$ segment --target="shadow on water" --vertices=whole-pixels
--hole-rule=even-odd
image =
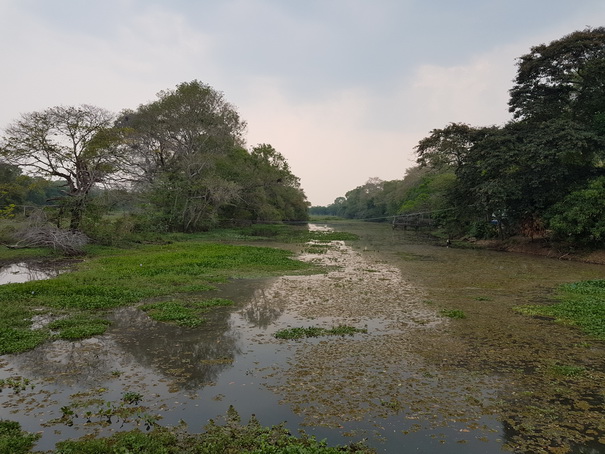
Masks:
[[[462,453],[499,453],[508,442],[512,452],[549,452],[517,446],[520,423],[513,427],[506,402],[529,409],[541,405],[532,381],[517,373],[523,364],[529,371],[542,370],[543,362],[507,354],[511,348],[531,348],[535,355],[544,355],[544,348],[530,343],[531,332],[515,333],[518,344],[505,343],[510,334],[505,325],[516,317],[494,320],[497,305],[505,312],[512,304],[545,297],[548,289],[565,279],[573,280],[602,274],[602,268],[479,251],[452,250],[419,243],[410,234],[392,233],[384,226],[350,226],[363,238],[353,247],[338,241],[322,254],[306,254],[302,259],[338,266],[321,275],[233,281],[212,292],[212,296],[232,299],[236,304],[209,312],[206,323],[196,328],[184,328],[157,322],[135,307],[120,308],[111,315],[112,325],[104,336],[77,342],[57,341],[20,355],[0,357],[0,379],[28,377],[34,386],[0,392],[0,417],[19,421],[25,430],[44,433],[36,449],[49,450],[60,440],[91,434],[104,435],[134,427],[149,428],[154,422],[173,427],[184,421],[192,432],[200,430],[210,419],[222,416],[232,404],[245,422],[254,414],[265,426],[283,422],[295,435],[299,428],[334,445],[364,439],[379,452]],[[274,338],[276,330],[296,326],[334,326],[342,323],[368,329],[368,333],[353,336],[285,341]],[[470,320],[486,320],[482,330],[439,316],[439,308],[463,305]],[[572,453],[602,454],[602,444],[576,446]],[[566,358],[562,343],[568,339],[549,339],[553,349],[561,347],[561,357]],[[124,403],[126,392],[140,396],[140,402]],[[543,329],[551,328],[551,321],[531,321]],[[589,428],[588,421],[574,421]]]

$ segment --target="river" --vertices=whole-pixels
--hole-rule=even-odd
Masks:
[[[254,414],[264,426],[284,422],[295,434],[299,428],[334,445],[364,439],[380,453],[433,453],[566,452],[595,454],[605,452],[605,343],[592,340],[575,329],[547,319],[521,315],[513,310],[514,306],[549,302],[556,286],[564,282],[605,277],[605,267],[509,253],[445,247],[430,241],[422,233],[394,231],[384,224],[343,223],[333,228],[357,233],[361,239],[352,243],[335,242],[329,247],[303,247],[300,258],[325,264],[326,272],[318,275],[231,281],[213,294],[236,301],[233,307],[216,309],[206,324],[193,330],[154,322],[136,308],[121,308],[112,315],[113,325],[105,335],[80,342],[53,342],[25,354],[0,356],[0,379],[27,377],[31,383],[18,392],[7,388],[0,395],[0,417],[20,421],[24,429],[44,434],[35,449],[50,450],[58,440],[94,433],[103,435],[139,426],[187,424],[189,431],[200,431],[210,418],[219,419],[232,404],[245,422]],[[367,333],[296,340],[276,340],[274,334],[279,328],[317,326],[329,328],[341,324],[367,329]],[[587,375],[560,378],[552,374],[553,365],[581,366]],[[442,316],[444,309],[465,313],[463,320]],[[125,405],[123,397],[129,393],[138,397],[136,402]]]

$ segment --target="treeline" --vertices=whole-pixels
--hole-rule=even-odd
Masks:
[[[205,84],[195,80],[158,93],[157,100],[117,114],[89,105],[52,107],[43,111],[24,114],[5,129],[0,144],[0,171],[2,175],[0,190],[0,209],[5,217],[16,214],[18,205],[37,204],[53,204],[54,211],[47,210],[58,225],[95,236],[112,236],[111,226],[142,231],[171,232],[197,232],[221,225],[243,224],[262,221],[307,220],[308,202],[297,177],[292,173],[284,156],[267,143],[247,149],[244,141],[245,121],[241,119],[235,107],[226,101],[222,93]],[[105,215],[110,212],[123,214],[110,222]]]
[[[550,43],[533,47],[530,52],[518,59],[518,67],[508,103],[513,119],[503,126],[473,126],[461,123],[452,123],[433,131],[416,146],[418,167],[410,169],[402,181],[383,182],[373,179],[348,193],[320,211],[350,218],[370,218],[423,211],[434,211],[436,220],[451,236],[506,237],[513,235],[544,236],[577,244],[597,247],[605,245],[605,27],[574,32]]]

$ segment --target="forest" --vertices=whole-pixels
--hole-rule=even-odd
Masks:
[[[345,218],[384,221],[393,216],[427,212],[450,237],[505,238],[515,235],[546,238],[586,247],[605,247],[605,27],[577,31],[552,42],[532,47],[530,52],[518,58],[517,69],[508,104],[512,119],[502,126],[474,126],[462,123],[451,123],[433,130],[415,146],[417,166],[408,169],[402,180],[384,181],[373,177],[326,207],[312,207],[311,214],[340,216]]]
[[[117,115],[98,107],[89,105],[52,107],[43,111],[24,114],[5,129],[0,145],[0,216],[4,218],[27,218],[28,225],[16,235],[30,245],[49,246],[41,243],[60,232],[72,232],[63,243],[77,243],[76,238],[86,238],[102,243],[111,243],[136,232],[200,232],[219,226],[244,225],[261,221],[304,221],[308,219],[308,203],[298,178],[292,173],[284,156],[267,143],[247,149],[243,140],[246,124],[222,93],[196,79],[159,93],[156,101],[123,111]]]

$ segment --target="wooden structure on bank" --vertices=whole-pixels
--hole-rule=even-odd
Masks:
[[[411,228],[417,230],[422,227],[431,227],[435,224],[431,216],[431,213],[427,212],[428,213],[415,213],[411,214],[394,216],[392,223],[392,229],[401,228],[404,230]]]

